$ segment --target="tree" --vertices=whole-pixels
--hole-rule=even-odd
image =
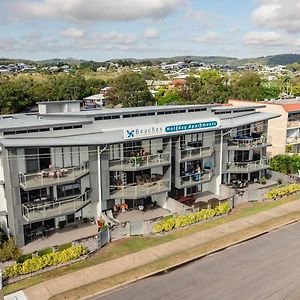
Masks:
[[[204,70],[198,75],[192,76],[188,78],[187,88],[191,102],[195,104],[204,103],[216,103],[214,102],[222,103],[227,102],[229,95],[230,88],[228,84],[228,78],[224,75],[215,70]]]
[[[145,106],[150,104],[152,100],[152,97],[150,92],[145,81],[141,76],[142,75],[132,72],[125,72],[116,78],[111,85],[111,89],[109,93],[109,97],[112,101],[114,105],[121,104],[125,107]]]
[[[257,73],[253,71],[247,71],[243,73],[237,78],[233,79],[232,86],[232,97],[237,99],[252,100],[263,100],[264,98],[262,81],[260,75]]]
[[[165,75],[161,70],[153,68],[147,68],[146,70],[142,70],[141,75],[144,80],[165,80],[167,79]]]
[[[266,86],[263,86],[262,91],[262,98],[265,99],[278,99],[280,92],[280,87],[278,85],[274,84]]]
[[[169,90],[162,88],[156,93],[155,98],[157,100],[157,104],[159,105],[182,104],[186,104],[186,100],[179,91],[175,89]]]

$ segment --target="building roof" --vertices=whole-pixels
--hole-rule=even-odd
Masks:
[[[253,104],[253,103],[257,104],[261,104],[265,106],[268,105],[276,105],[280,106],[287,112],[296,112],[300,111],[300,100],[297,96],[296,98],[282,99],[276,100],[256,101],[246,100],[234,99],[230,99],[230,101],[238,102],[242,102],[246,103],[248,102]]]
[[[109,125],[102,124],[95,123],[81,129],[76,130],[74,134],[71,130],[67,133],[64,131],[40,133],[38,136],[29,135],[25,136],[20,136],[16,135],[12,137],[10,136],[0,139],[0,144],[6,147],[35,147],[58,146],[78,146],[101,145],[124,142],[124,128],[133,126],[131,119],[122,119],[122,122],[114,122]],[[256,112],[245,115],[235,116],[220,120],[220,128],[202,130],[204,131],[213,131],[223,129],[227,129],[236,128],[236,127],[274,118],[278,117],[281,115],[261,112]],[[184,120],[189,121],[197,119],[197,115],[185,114],[181,116],[179,115],[172,116],[166,115],[158,117],[144,118],[142,122],[143,125],[152,125],[155,120],[155,125],[178,122]],[[161,135],[164,136],[178,135],[180,133],[176,132],[174,133]],[[140,124],[141,120],[135,125],[137,126]],[[192,133],[187,130],[186,134]],[[148,138],[158,138],[156,136]],[[214,116],[206,116],[210,118]]]
[[[281,104],[283,108],[284,108],[286,112],[293,112],[300,111],[300,102],[298,103],[291,104],[293,103],[287,104]]]

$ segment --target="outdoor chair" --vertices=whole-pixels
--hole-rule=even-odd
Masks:
[[[149,174],[143,174],[142,176],[145,182],[151,182],[151,178],[150,178]]]
[[[136,177],[136,181],[138,185],[143,185],[144,184],[144,180],[143,180],[142,176],[138,175]]]

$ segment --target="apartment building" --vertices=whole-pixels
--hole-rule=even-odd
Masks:
[[[268,170],[267,147],[271,145],[267,139],[268,122],[279,115],[270,113],[256,111],[263,106],[223,107],[216,105],[172,106],[93,110],[85,111],[80,110],[80,101],[59,101],[55,102],[40,102],[38,114],[27,114],[5,115],[0,118],[0,226],[9,234],[15,236],[18,245],[22,246],[32,241],[41,225],[49,230],[91,218],[97,219],[105,210],[111,210],[117,205],[126,204],[130,209],[152,202],[164,207],[168,198],[194,194],[201,199],[201,194],[208,191],[216,194],[220,194],[220,185],[235,179],[258,180]]]
[[[270,156],[275,156],[279,154],[288,153],[300,153],[300,98],[287,99],[273,100],[261,102],[257,102],[241,100],[232,99],[228,102],[234,106],[256,106],[260,103],[264,105],[260,108],[258,108],[258,111],[263,112],[268,112],[278,114],[280,115],[280,117],[270,120],[268,130],[268,134],[272,142],[272,146],[268,149]]]

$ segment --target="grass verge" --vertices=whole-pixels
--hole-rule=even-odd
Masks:
[[[6,295],[25,288],[29,287],[47,280],[61,276],[71,272],[83,269],[96,264],[100,264],[126,255],[135,252],[186,236],[200,231],[215,227],[222,224],[226,223],[264,211],[298,199],[300,198],[300,193],[295,194],[276,201],[272,201],[248,203],[247,204],[233,210],[232,214],[217,219],[211,220],[201,224],[195,224],[185,228],[182,228],[161,236],[145,237],[133,237],[116,241],[108,245],[97,254],[83,261],[73,264],[69,266],[60,268],[8,285],[4,287],[4,294]]]
[[[81,299],[90,295],[97,294],[100,290],[104,291],[110,288],[119,286],[119,285],[134,281],[138,278],[142,278],[150,274],[161,271],[164,269],[171,268],[177,265],[200,258],[208,254],[219,250],[253,237],[258,234],[277,228],[285,224],[298,220],[300,217],[300,211],[288,214],[254,226],[223,237],[212,242],[207,243],[199,247],[193,248],[160,260],[154,262],[114,276],[98,281],[89,284],[62,294],[51,297],[50,300],[66,300]]]

